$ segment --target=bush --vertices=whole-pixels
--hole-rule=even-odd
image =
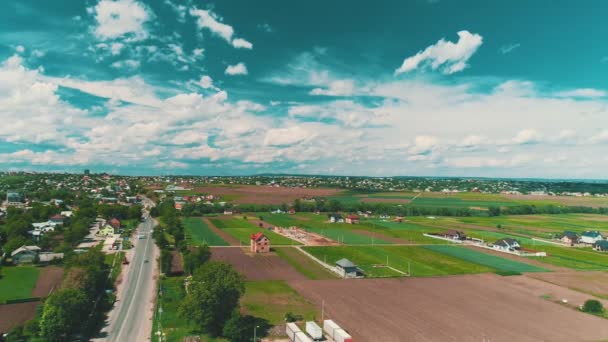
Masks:
[[[582,308],[582,311],[589,313],[596,314],[600,314],[604,312],[604,309],[602,304],[600,301],[591,299],[592,300],[587,300],[584,304]]]
[[[303,320],[303,318],[301,315],[295,314],[291,312],[287,312],[285,315],[285,318],[284,318],[286,322],[295,322]]]

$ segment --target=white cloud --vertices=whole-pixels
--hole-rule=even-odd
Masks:
[[[601,90],[590,88],[580,88],[576,89],[567,91],[558,92],[556,95],[559,97],[585,98],[593,99],[594,98],[599,98],[608,96],[608,92]]]
[[[202,48],[197,48],[193,50],[193,55],[195,58],[199,58],[203,57],[204,51],[204,49]]]
[[[415,137],[413,144],[408,150],[409,153],[417,155],[425,155],[429,154],[437,149],[439,144],[439,140],[433,136],[424,135]]]
[[[434,70],[441,68],[442,72],[446,74],[450,74],[464,70],[467,66],[467,62],[482,44],[482,36],[464,30],[457,33],[459,37],[458,41],[455,43],[441,39],[435,44],[428,47],[424,51],[419,51],[416,55],[406,58],[401,66],[395,70],[395,74],[398,74],[410,72],[420,67],[430,67]]]
[[[511,140],[516,144],[532,144],[540,142],[542,138],[542,136],[540,133],[533,129],[524,129],[517,133],[517,135]]]
[[[230,75],[247,75],[248,73],[247,66],[243,63],[241,62],[235,65],[229,65],[225,70],[225,74]]]
[[[202,29],[207,29],[224,40],[232,45],[233,47],[238,48],[252,49],[252,43],[242,38],[237,38],[233,39],[234,33],[233,27],[227,24],[223,23],[221,19],[214,13],[209,10],[201,10],[193,7],[189,12],[192,16],[197,18],[197,26]]]
[[[205,76],[202,76],[198,84],[204,89],[208,89],[213,88],[213,81],[211,77],[207,75],[203,75]]]
[[[317,95],[340,96],[349,96],[353,94],[355,89],[355,85],[353,80],[337,80],[329,83],[328,89],[319,88],[315,88],[309,93],[312,95]]]
[[[140,65],[140,62],[135,60],[129,59],[128,60],[118,61],[115,62],[110,65],[112,68],[119,69],[129,69],[131,70],[138,69]]]
[[[501,49],[499,49],[502,54],[506,54],[510,53],[521,46],[521,44],[519,43],[514,43],[512,44],[504,45],[499,48]]]
[[[113,55],[119,55],[121,51],[124,47],[124,45],[125,44],[116,42],[117,43],[112,43],[110,47],[111,53]]]
[[[250,42],[244,39],[240,38],[237,38],[232,41],[232,45],[236,48],[240,48],[251,49],[253,48],[253,44]]]
[[[25,50],[24,46],[20,45],[18,45],[15,49],[15,50],[17,53],[21,53],[25,52]]]
[[[94,30],[97,37],[102,40],[115,39],[120,37],[127,36],[131,39],[140,40],[148,37],[148,33],[144,26],[154,15],[149,9],[139,2],[134,0],[102,0],[92,9],[95,14],[96,26]]]
[[[281,146],[292,145],[300,143],[307,139],[313,138],[314,134],[303,128],[299,126],[294,126],[286,128],[269,129],[264,138],[264,145],[269,146]]]

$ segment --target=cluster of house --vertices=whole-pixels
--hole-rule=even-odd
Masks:
[[[102,237],[112,236],[116,234],[120,233],[121,227],[121,222],[120,220],[116,218],[112,218],[106,222],[102,226],[97,233],[98,236],[104,236]]]
[[[41,236],[45,234],[50,232],[54,232],[57,226],[62,226],[67,218],[72,216],[72,211],[62,211],[60,214],[54,215],[49,218],[49,220],[42,222],[38,222],[32,223],[33,230],[27,232],[32,236],[34,240],[39,240]]]
[[[589,230],[584,232],[579,236],[576,232],[566,231],[558,237],[561,241],[572,246],[576,244],[583,244],[592,245],[595,250],[600,251],[608,251],[608,240],[605,240],[602,234],[598,231],[593,231]]]
[[[186,203],[200,203],[202,202],[209,205],[212,205],[214,200],[216,200],[220,197],[212,194],[204,195],[180,196],[174,196],[173,198],[175,205],[175,209],[181,210]],[[225,205],[225,202],[220,202],[219,205]]]
[[[360,222],[360,216],[358,215],[351,214],[344,216],[339,213],[335,213],[337,214],[332,214],[328,215],[329,219],[329,223],[340,223],[355,224],[359,224]]]

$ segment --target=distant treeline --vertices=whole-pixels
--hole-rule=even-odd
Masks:
[[[320,201],[312,202],[296,200],[292,207],[286,204],[278,205],[244,204],[233,206],[208,205],[203,203],[186,203],[181,211],[184,216],[198,216],[206,214],[223,213],[225,209],[236,208],[241,212],[268,212],[280,209],[286,212],[291,208],[298,212],[339,212],[363,212],[370,211],[375,214],[384,214],[394,216],[453,216],[457,217],[478,216],[518,215],[545,214],[580,213],[608,214],[608,208],[597,208],[581,206],[531,205],[520,205],[503,208],[491,206],[486,210],[479,210],[462,207],[458,208],[452,207],[434,207],[416,206],[415,204],[401,205],[382,203],[344,203],[336,200]]]

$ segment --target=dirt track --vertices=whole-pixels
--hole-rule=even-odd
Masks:
[[[608,325],[604,319],[578,312],[574,309],[543,299],[543,295],[552,295],[555,299],[567,298],[574,306],[588,299],[587,295],[523,276],[502,277],[491,274],[426,278],[301,281],[290,281],[292,287],[319,306],[325,301],[325,317],[333,319],[352,334],[355,341],[381,341],[386,342],[421,341],[590,341],[608,339]]]
[[[253,255],[246,253],[241,248],[227,247],[212,247],[212,253],[211,260],[223,261],[231,264],[249,280],[304,280],[306,278],[285,261],[273,253]]]
[[[241,204],[276,204],[291,203],[296,199],[307,197],[325,197],[335,195],[341,191],[336,189],[302,188],[273,187],[271,186],[252,186],[242,185],[244,186],[226,187],[200,187],[195,189],[196,191],[215,195],[226,196],[235,196],[234,202]]]
[[[37,301],[38,302],[33,302],[13,304],[0,305],[0,333],[4,333],[9,331],[13,328],[23,324],[29,320],[35,317],[36,307],[41,303]]]

